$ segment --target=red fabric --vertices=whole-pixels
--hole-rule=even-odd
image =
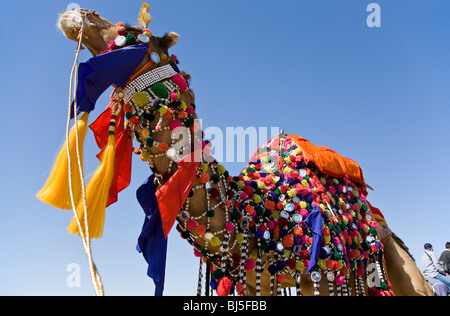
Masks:
[[[200,164],[197,159],[192,158],[194,154],[183,157],[177,164],[178,169],[172,177],[162,186],[159,189],[156,193],[162,222],[163,231],[166,238],[167,238],[179,212],[187,198],[190,192]]]
[[[116,141],[115,145],[116,149],[114,169],[114,173],[107,203],[107,207],[118,201],[118,193],[128,187],[131,181],[132,151],[133,153],[132,141],[128,136],[130,132],[129,128],[124,128],[124,123],[123,110],[117,117],[116,121],[115,132]],[[109,132],[109,125],[111,118],[111,107],[114,101],[112,101],[105,110],[89,127],[93,131],[96,142],[101,151],[97,154],[97,158],[100,159],[108,142]]]
[[[383,225],[381,226],[386,226],[387,224],[385,219],[383,215],[379,209],[373,206],[367,201],[367,203],[368,203],[375,220],[376,220],[377,223]]]

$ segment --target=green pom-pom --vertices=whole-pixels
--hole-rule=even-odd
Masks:
[[[259,217],[264,215],[265,214],[265,210],[263,206],[259,205],[255,207],[255,210],[258,217],[259,215]]]
[[[332,259],[335,260],[339,260],[341,259],[341,255],[340,252],[336,251],[335,250],[332,254]]]
[[[130,44],[135,44],[136,42],[136,37],[132,34],[128,34],[126,37],[127,43]]]
[[[200,252],[203,257],[207,258],[209,253],[209,251],[205,248],[203,248]]]
[[[152,137],[148,137],[146,140],[146,143],[147,147],[153,147],[154,141]]]
[[[215,214],[214,210],[211,209],[206,212],[206,217],[212,218],[212,216],[213,218]]]
[[[164,85],[164,84],[157,82],[159,83],[156,83],[150,87],[151,90],[157,97],[162,98],[168,98],[169,94],[168,90]]]
[[[241,216],[240,212],[236,209],[235,209],[231,212],[231,216],[232,220],[237,221],[239,221],[241,218]]]
[[[221,269],[217,269],[212,273],[211,277],[216,280],[217,280],[221,279],[224,275],[223,271]]]
[[[220,176],[218,174],[214,174],[211,176],[211,180],[215,183],[221,182],[220,181]]]
[[[377,232],[375,228],[373,227],[371,227],[369,231],[369,234],[373,236],[376,236],[377,234]]]
[[[191,127],[194,123],[194,118],[190,117],[189,117],[185,120],[185,126],[187,127]]]

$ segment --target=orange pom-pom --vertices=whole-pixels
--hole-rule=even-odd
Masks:
[[[164,152],[168,150],[169,149],[169,145],[166,143],[162,143],[159,145],[159,149]]]

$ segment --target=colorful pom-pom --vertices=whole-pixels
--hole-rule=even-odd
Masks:
[[[178,74],[177,74],[173,76],[172,79],[173,82],[178,85],[181,92],[185,92],[186,91],[188,87],[187,88],[187,83],[184,77]]]

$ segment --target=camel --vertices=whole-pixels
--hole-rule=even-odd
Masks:
[[[355,163],[326,148],[315,146],[298,136],[281,133],[259,148],[240,175],[233,177],[210,154],[210,144],[204,140],[197,119],[194,93],[189,87],[190,75],[176,70],[177,81],[172,74],[154,82],[162,91],[156,89],[143,79],[157,69],[174,63],[177,57],[170,57],[168,50],[179,41],[179,35],[173,32],[160,37],[147,33],[143,26],[115,25],[94,11],[80,9],[62,13],[59,17],[58,27],[69,40],[77,41],[82,27],[83,31],[81,42],[95,57],[138,43],[148,45],[148,52],[132,73],[138,74],[129,86],[141,80],[139,88],[127,91],[127,87],[117,93],[124,105],[123,112],[131,134],[139,144],[139,148],[135,150],[151,169],[158,192],[173,200],[181,199],[179,209],[169,217],[178,222],[177,230],[195,248],[200,259],[207,267],[207,287],[211,286],[219,295],[280,295],[283,288],[296,287],[298,295],[373,295],[428,296],[434,294],[409,254],[406,246],[389,228],[380,212],[366,200],[367,188],[359,168]],[[339,173],[333,174],[318,161],[322,152],[332,153],[327,163],[343,162],[356,170],[354,179]],[[174,149],[180,134],[175,132],[177,126],[187,132],[190,141],[183,147]],[[170,196],[170,189],[182,185],[183,198]],[[184,159],[199,151],[194,162]],[[136,41],[141,34],[148,34],[142,41]],[[179,156],[183,150],[191,155]],[[130,33],[133,40],[127,43]]]

